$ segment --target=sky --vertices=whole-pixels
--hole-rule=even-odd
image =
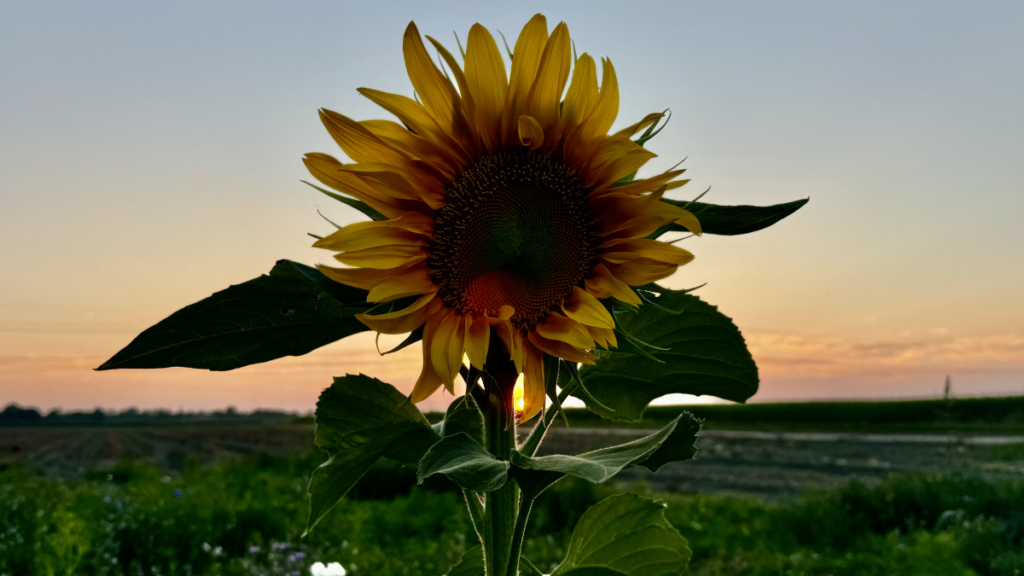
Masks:
[[[354,336],[309,354],[225,373],[181,369],[92,372],[142,330],[191,302],[269,271],[278,258],[328,264],[329,253],[311,248],[309,235],[330,230],[317,211],[342,224],[360,216],[300,183],[309,178],[300,160],[307,151],[341,154],[317,119],[319,106],[359,119],[388,117],[355,91],[361,86],[412,95],[402,58],[402,35],[409,21],[451,47],[476,22],[513,40],[534,12],[567,23],[578,51],[612,58],[619,78],[622,102],[614,130],[657,110],[672,109],[670,126],[647,146],[659,155],[644,171],[653,175],[685,158],[691,183],[673,195],[688,199],[711,186],[703,201],[721,204],[772,204],[810,197],[809,205],[773,228],[748,236],[693,238],[683,243],[697,258],[665,283],[675,288],[708,284],[697,293],[735,320],[761,369],[761,389],[752,401],[936,397],[948,373],[957,396],[1024,394],[1024,67],[1024,4],[1017,2],[421,2],[334,2],[1,2],[0,13],[0,406],[12,402],[48,410],[148,408],[207,410],[228,406],[309,411],[334,374],[365,372],[409,391],[419,369],[419,346],[381,359],[369,335]],[[438,395],[426,403],[441,407],[451,398]]]

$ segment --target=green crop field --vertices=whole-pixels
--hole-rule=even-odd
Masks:
[[[475,538],[456,490],[441,479],[416,487],[413,470],[380,463],[309,537],[301,537],[308,506],[305,491],[309,471],[322,459],[317,455],[269,456],[264,453],[203,466],[190,462],[172,476],[151,464],[127,464],[66,480],[38,474],[20,465],[7,465],[0,474],[0,573],[8,576],[63,575],[231,575],[306,576],[313,561],[341,562],[351,574],[441,576]],[[692,575],[1019,575],[1024,573],[1024,481],[910,474],[892,477],[870,487],[855,483],[827,491],[813,491],[774,506],[753,499],[714,495],[654,494],[668,503],[668,516],[694,549]],[[642,485],[611,487],[564,480],[545,494],[535,509],[524,555],[546,572],[560,556],[582,509],[615,490],[647,491]]]
[[[653,406],[648,408],[640,425],[657,426],[676,417],[684,409],[705,420],[705,429],[812,430],[828,431],[913,432],[971,432],[1024,433],[1024,396],[981,398],[891,401],[765,403],[671,406]],[[580,426],[615,426],[624,424],[602,419],[586,409],[568,409],[568,421]]]

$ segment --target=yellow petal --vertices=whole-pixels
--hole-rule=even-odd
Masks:
[[[536,78],[541,56],[548,39],[547,25],[545,17],[537,13],[524,27],[515,44],[509,83],[509,98],[508,115],[504,118],[508,128],[513,126],[512,121],[520,115],[527,113],[527,107],[529,92]],[[504,136],[506,142],[512,143],[512,138],[507,129]]]
[[[321,109],[319,113],[322,121],[328,132],[349,158],[357,162],[376,162],[403,165],[408,163],[409,158],[388,145],[357,122],[343,115],[327,109]]]
[[[628,196],[616,193],[610,193],[590,198],[591,205],[595,212],[595,217],[602,225],[601,237],[614,237],[643,238],[668,223],[678,223],[699,236],[701,229],[699,223],[692,213],[680,207],[660,201],[664,188],[656,192],[645,196]]]
[[[424,260],[429,256],[429,252],[421,246],[388,245],[361,250],[342,252],[333,257],[344,264],[363,268],[390,269],[411,265]]]
[[[544,407],[546,398],[543,362],[543,352],[526,342],[526,352],[524,364],[524,409],[520,421],[525,422],[541,411]]]
[[[567,317],[589,327],[593,327],[613,329],[615,325],[614,319],[605,307],[599,300],[580,287],[574,287],[572,297],[567,306],[563,306],[562,310]]]
[[[461,146],[446,132],[442,129],[419,103],[412,99],[405,96],[388,93],[367,88],[359,88],[358,92],[391,113],[417,134],[443,147],[456,160],[459,165],[464,166],[467,160]]]
[[[464,333],[464,325],[462,317],[453,311],[439,324],[431,343],[431,360],[435,372],[442,380],[449,392],[454,393],[454,380],[462,364]]]
[[[609,329],[598,328],[587,326],[588,331],[594,339],[596,343],[605,349],[608,350],[617,346],[617,342],[614,331],[615,330]]]
[[[620,194],[629,195],[637,195],[655,191],[670,183],[671,180],[684,173],[687,170],[676,170],[667,172],[645,179],[635,180],[627,184],[606,189],[609,191]]]
[[[410,268],[400,276],[389,277],[370,289],[367,300],[371,302],[385,302],[408,296],[425,294],[437,290],[429,276],[426,266],[419,265]]]
[[[353,225],[349,225],[315,242],[312,247],[334,250],[338,252],[347,251],[353,251],[390,245],[418,246],[423,247],[427,246],[428,238],[399,228],[389,227],[380,227],[368,233],[358,232],[350,230]],[[369,224],[369,222],[360,222],[359,224]]]
[[[390,145],[401,150],[414,159],[418,159],[428,162],[440,172],[451,179],[465,167],[467,163],[455,157],[448,148],[415,134],[398,123],[386,120],[365,120],[360,122],[364,127]]]
[[[544,142],[544,131],[540,124],[534,118],[524,115],[519,117],[518,126],[518,132],[520,143],[524,146],[529,146],[531,151],[536,150],[542,146]]]
[[[543,324],[537,325],[536,332],[541,336],[547,339],[560,341],[579,349],[586,350],[592,348],[594,343],[586,329],[577,321],[558,314],[551,314],[545,319]]]
[[[639,258],[620,264],[609,264],[608,268],[615,277],[627,284],[633,286],[640,286],[661,280],[671,275],[677,270],[678,266],[648,259]]]
[[[427,240],[433,240],[433,219],[417,212],[410,212],[392,220],[359,222],[345,226],[315,242],[312,247],[341,251],[355,250],[391,244],[401,244],[425,246]]]
[[[440,308],[440,301],[435,299],[436,293],[430,293],[422,296],[411,305],[401,310],[385,314],[376,315],[364,314],[358,314],[354,317],[375,332],[387,334],[401,334],[409,332],[424,324],[427,318],[437,312]]]
[[[560,22],[547,40],[541,55],[535,80],[530,88],[527,111],[546,129],[552,127],[557,123],[559,116],[559,106],[571,65],[571,48],[569,32],[565,22]]]
[[[631,288],[612,274],[605,264],[599,263],[594,267],[593,277],[585,281],[588,292],[600,300],[609,297],[613,297],[623,302],[636,306],[641,305],[641,300]]]
[[[664,117],[665,113],[652,113],[647,115],[639,122],[615,133],[612,137],[615,138],[630,138],[641,130],[648,127],[660,118]]]
[[[498,318],[489,320],[491,324],[495,329],[497,334],[504,344],[518,371],[522,372],[524,359],[523,354],[523,339],[519,330],[514,328],[509,320],[514,312],[510,306],[503,306]]]
[[[437,68],[426,50],[415,24],[411,22],[406,30],[403,43],[403,52],[409,77],[425,108],[440,128],[452,137],[462,148],[467,157],[472,149],[471,136],[459,96],[451,83]]]
[[[444,188],[429,179],[417,179],[417,174],[386,163],[359,163],[346,165],[338,169],[342,172],[354,174],[367,185],[373,188],[383,195],[404,200],[409,200],[426,204],[432,209],[436,210],[443,206],[446,193]],[[409,178],[413,179],[416,183],[410,182]]]
[[[486,316],[477,317],[475,318],[471,315],[467,315],[465,329],[465,348],[471,364],[478,369],[483,369],[485,363],[490,342],[490,324]]]
[[[476,127],[488,150],[495,152],[501,148],[501,125],[508,94],[508,82],[504,63],[500,52],[491,34],[479,24],[473,24],[469,34],[466,52],[466,82],[473,99]]]
[[[528,333],[528,340],[541,351],[553,356],[574,362],[589,364],[593,364],[595,357],[587,351],[579,349],[571,345],[564,342],[545,338],[535,331]]]
[[[361,268],[338,268],[321,265],[316,265],[319,270],[334,281],[366,290],[370,290],[379,284],[393,278],[397,278],[403,276],[408,271],[390,269],[386,270],[369,269]]]
[[[694,259],[693,254],[686,250],[665,242],[647,239],[628,239],[617,243],[599,256],[605,261],[618,264],[627,262],[636,258],[644,258],[678,266],[685,265]]]
[[[316,153],[309,153],[303,158],[303,162],[311,174],[319,181],[330,188],[351,196],[365,203],[383,215],[389,218],[397,217],[411,210],[425,210],[430,208],[421,202],[417,208],[411,203],[398,200],[387,196],[374,189],[350,174],[344,174],[340,173],[341,162],[326,154]]]
[[[595,151],[592,159],[586,169],[586,185],[594,189],[601,189],[636,171],[648,161],[658,155],[647,150],[628,139],[622,138],[607,138]]]
[[[606,135],[617,116],[619,104],[619,92],[616,74],[610,60],[603,58],[602,84],[598,101],[593,111],[582,126],[582,137],[585,143]]]
[[[568,132],[576,127],[589,117],[598,101],[599,97],[595,63],[592,57],[585,53],[577,59],[571,82],[562,107],[562,117],[565,128],[563,132]]]
[[[438,324],[444,319],[445,313],[441,311],[428,318],[424,326],[424,332],[422,342],[422,362],[421,373],[410,396],[412,402],[417,403],[431,396],[442,384],[442,380],[435,372],[431,361],[432,353],[431,347]]]
[[[471,131],[475,131],[475,102],[469,89],[467,80],[461,68],[456,60],[444,46],[428,35],[428,39],[444,59],[452,73],[458,85],[468,124]],[[478,140],[475,136],[472,141],[475,148],[471,151],[474,157],[476,156],[479,151],[477,144]]]

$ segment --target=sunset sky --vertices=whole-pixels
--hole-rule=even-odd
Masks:
[[[673,120],[647,147],[660,155],[644,170],[657,173],[685,158],[692,183],[672,194],[689,199],[710,186],[704,201],[722,204],[771,204],[810,197],[810,204],[772,229],[748,236],[693,238],[683,243],[697,258],[666,283],[676,288],[708,284],[696,293],[735,319],[761,368],[761,390],[753,400],[935,397],[949,373],[956,396],[1024,393],[1024,3],[1016,2],[444,2],[334,2],[2,3],[0,11],[0,407],[10,402],[42,408],[282,409],[308,411],[332,376],[364,371],[408,391],[420,368],[419,346],[381,359],[369,334],[350,338],[307,355],[225,373],[186,370],[92,372],[148,325],[211,293],[268,272],[277,258],[328,264],[330,253],[313,249],[307,232],[322,234],[332,228],[316,212],[344,224],[360,216],[298,182],[309,178],[300,160],[307,151],[341,154],[316,117],[320,106],[360,119],[388,117],[355,91],[359,86],[412,95],[402,58],[402,35],[409,21],[452,48],[475,21],[513,41],[532,13],[545,12],[550,26],[566,20],[578,51],[612,58],[620,79],[621,105],[616,128],[670,107]]]

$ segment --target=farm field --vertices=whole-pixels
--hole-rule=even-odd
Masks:
[[[655,475],[641,469],[626,470],[617,478],[652,483],[652,487],[662,491],[709,494],[728,493],[775,499],[795,496],[811,486],[838,487],[854,479],[870,485],[893,473],[944,472],[993,479],[1024,478],[1024,435],[852,434],[792,433],[708,430],[698,440],[698,458],[690,462],[669,464]],[[49,476],[75,478],[128,461],[146,461],[173,474],[183,471],[187,465],[206,465],[226,458],[261,454],[284,456],[311,452],[313,426],[306,424],[209,426],[193,425],[129,427],[32,427],[0,429],[0,452],[8,463],[18,463]],[[628,441],[648,432],[640,428],[555,428],[546,439],[541,452],[577,453]]]
[[[313,425],[302,421],[240,424],[208,423],[137,426],[10,426],[0,428],[0,575],[306,575],[312,562],[341,562],[351,574],[443,574],[475,537],[456,490],[441,477],[415,487],[415,470],[383,462],[372,469],[349,497],[306,538],[301,537],[309,507],[305,492],[309,473],[323,458],[311,448]],[[668,465],[655,476],[631,469],[602,486],[564,479],[544,495],[534,510],[525,556],[547,572],[561,556],[579,514],[591,503],[618,491],[640,492],[667,501],[669,518],[694,549],[691,575],[1024,575],[1024,436],[1012,415],[985,425],[966,421],[975,431],[955,428],[905,432],[799,426],[765,425],[762,430],[710,426],[699,438],[697,460]],[[635,428],[601,425],[571,415],[576,426],[554,428],[544,442],[548,450],[578,452],[628,440],[648,432]]]

